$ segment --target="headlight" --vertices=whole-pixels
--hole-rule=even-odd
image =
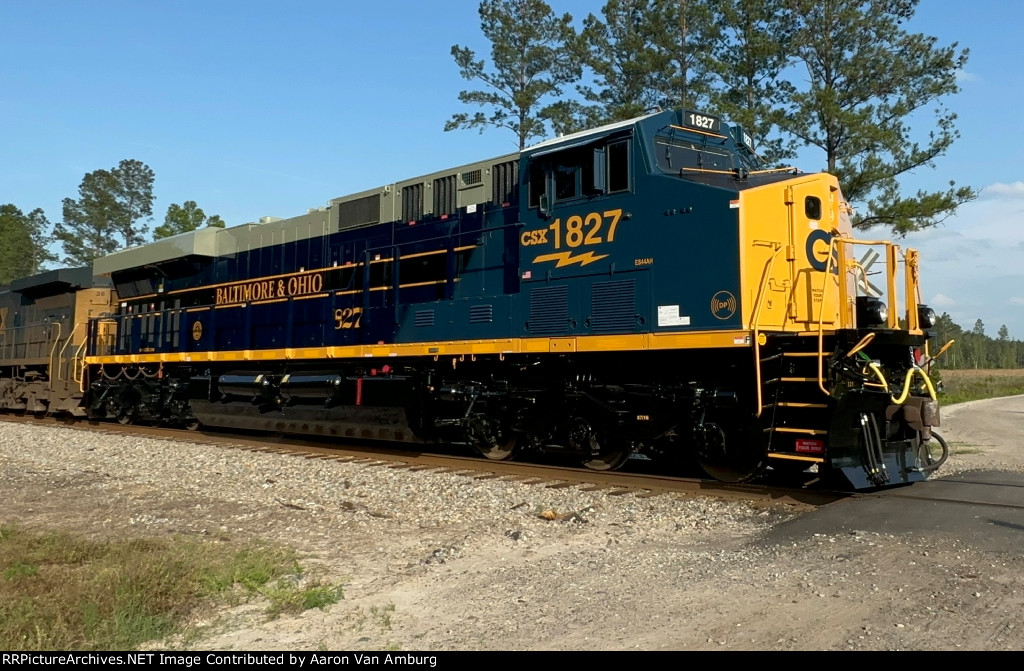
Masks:
[[[887,307],[885,303],[873,297],[862,296],[857,298],[857,325],[861,328],[875,327],[887,324],[888,316]]]
[[[883,302],[879,301],[876,306],[874,306],[875,311],[876,323],[880,325],[886,324],[888,320],[888,316],[887,305]]]
[[[935,311],[931,308],[925,305],[920,305],[918,308],[918,319],[920,327],[925,328],[932,328],[936,326],[937,322],[937,317]]]

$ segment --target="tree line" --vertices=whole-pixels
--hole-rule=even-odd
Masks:
[[[965,329],[954,322],[948,313],[943,313],[937,320],[935,329],[937,337],[933,341],[931,348],[933,353],[950,340],[954,340],[955,344],[938,360],[940,367],[950,369],[1024,368],[1024,341],[1015,339],[1011,340],[1009,330],[1005,324],[1000,326],[994,339],[987,335],[983,321],[979,318],[970,330]]]
[[[0,204],[0,284],[8,284],[11,280],[32,275],[45,270],[49,264],[58,262],[67,266],[89,265],[96,258],[120,249],[194,230],[203,226],[224,227],[226,223],[217,215],[207,216],[195,201],[187,200],[181,204],[173,203],[167,209],[163,223],[154,229],[150,238],[147,222],[152,220],[154,198],[153,191],[155,176],[151,168],[138,160],[126,159],[113,168],[91,171],[84,176],[78,190],[78,198],[64,198],[62,205],[63,220],[52,225],[41,208],[37,208],[26,214],[14,204]],[[50,245],[57,241],[64,252],[62,258],[52,251]]]
[[[855,227],[886,225],[898,235],[936,225],[978,194],[973,188],[953,184],[940,190],[903,193],[899,181],[916,170],[932,167],[959,136],[956,114],[945,107],[946,98],[960,91],[957,78],[967,62],[968,50],[906,29],[920,0],[607,0],[599,15],[589,13],[577,27],[571,14],[558,14],[543,0],[483,0],[478,7],[482,33],[490,44],[490,59],[481,58],[469,47],[454,45],[450,51],[462,77],[483,87],[458,93],[459,101],[480,111],[454,113],[444,130],[498,128],[511,131],[519,148],[551,131],[564,133],[635,117],[657,108],[686,108],[710,111],[737,123],[758,141],[758,151],[770,166],[793,158],[800,147],[815,148],[821,152],[823,169],[837,176],[847,201],[856,205]]]

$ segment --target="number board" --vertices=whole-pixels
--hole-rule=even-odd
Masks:
[[[721,133],[721,120],[714,116],[688,110],[682,112],[682,121],[684,126],[690,128],[708,132]]]

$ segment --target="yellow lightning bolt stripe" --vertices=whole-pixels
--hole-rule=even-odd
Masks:
[[[556,268],[560,268],[578,263],[582,266],[598,261],[609,256],[607,254],[596,256],[593,251],[589,251],[574,257],[572,256],[572,252],[565,252],[544,254],[537,256],[534,261],[534,264],[549,261],[557,261]]]

